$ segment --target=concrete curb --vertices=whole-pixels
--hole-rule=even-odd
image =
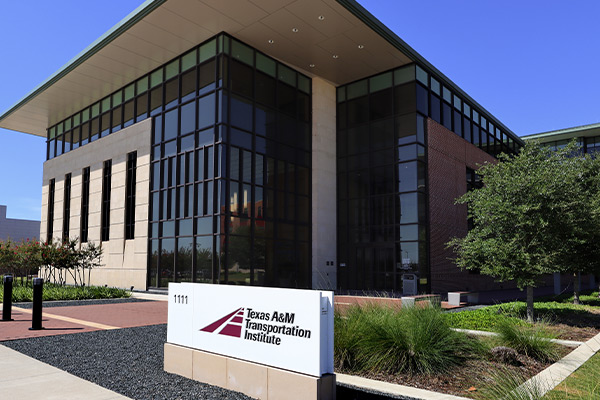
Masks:
[[[168,295],[167,293],[163,294],[150,293],[142,292],[131,292],[131,297],[134,298],[147,300],[162,301],[168,301]]]
[[[557,362],[530,379],[523,385],[535,385],[540,388],[543,394],[547,393],[557,386],[580,367],[600,350],[600,334],[596,335]]]
[[[494,332],[474,330],[454,328],[451,328],[452,330],[472,335],[481,336],[485,336],[489,337],[498,336],[498,333]],[[568,340],[554,339],[549,340],[554,343],[568,347],[576,348],[582,345],[586,342]]]
[[[372,391],[402,397],[426,400],[473,400],[467,398],[441,393],[426,390],[407,386],[384,382],[374,380],[356,376],[336,373],[336,382],[342,384]]]

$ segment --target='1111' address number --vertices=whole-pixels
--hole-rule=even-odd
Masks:
[[[179,304],[188,304],[188,296],[186,295],[176,295],[175,293],[174,298],[174,303]]]

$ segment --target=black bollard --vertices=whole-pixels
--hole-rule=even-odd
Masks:
[[[29,330],[39,330],[43,329],[42,324],[42,306],[43,284],[43,278],[33,278],[33,299],[32,322],[32,326]]]
[[[12,296],[13,280],[13,276],[9,275],[5,275],[3,280],[4,286],[3,309],[2,321],[12,321],[11,315],[12,309]]]

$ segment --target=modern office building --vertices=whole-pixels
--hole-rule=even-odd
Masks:
[[[356,291],[377,290],[409,294],[455,290],[487,290],[497,288],[492,279],[460,271],[452,262],[446,241],[467,231],[466,208],[453,205],[456,198],[477,183],[474,171],[480,163],[493,162],[499,152],[516,152],[523,142],[502,123],[353,0],[149,0],[0,117],[0,127],[47,137],[47,160],[44,165],[41,237],[47,239],[69,236],[103,243],[105,265],[91,273],[94,282],[118,286],[142,288],[165,287],[170,280]]]
[[[547,145],[555,149],[558,149],[564,147],[575,138],[584,153],[591,154],[593,155],[595,152],[600,151],[600,123],[569,128],[523,136],[522,140],[535,140],[542,144]]]
[[[9,239],[17,242],[27,240],[34,240],[38,238],[40,233],[40,221],[20,219],[11,218],[7,218],[7,206],[3,205],[0,205],[0,241],[4,241]]]

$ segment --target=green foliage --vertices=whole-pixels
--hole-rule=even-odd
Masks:
[[[489,331],[493,330],[501,323],[508,320],[517,325],[523,325],[526,323],[515,316],[511,316],[498,311],[497,308],[487,307],[476,310],[448,313],[444,313],[444,318],[449,325],[454,328],[478,330]]]
[[[102,249],[98,246],[91,242],[80,245],[77,239],[70,239],[41,243],[27,239],[19,243],[8,240],[0,243],[0,274],[10,274],[17,276],[29,278],[29,276],[39,274],[44,277],[46,281],[52,281],[56,283],[64,283],[69,273],[75,285],[85,285],[87,271],[89,283],[89,271],[101,265]]]
[[[43,263],[40,252],[40,243],[34,240],[24,240],[18,243],[9,239],[5,241],[0,241],[0,274],[11,274],[15,276],[24,276],[36,274]]]
[[[130,293],[126,290],[106,287],[88,286],[67,286],[44,282],[43,301],[66,300],[101,299],[114,298],[125,298],[130,297]],[[33,290],[31,282],[22,282],[18,280],[14,282],[12,300],[14,302],[31,302],[33,299]],[[0,303],[3,299],[3,291],[4,287],[0,283]]]
[[[365,324],[368,314],[362,307],[350,307],[344,316],[336,310],[334,317],[334,356],[335,368],[339,370],[347,370],[354,371],[362,369],[359,362],[360,346],[360,342],[362,338],[362,332],[365,328]]]
[[[479,351],[478,342],[470,339],[465,335],[451,330],[446,322],[439,308],[427,307],[412,307],[398,310],[381,306],[352,307],[345,317],[336,316],[335,349],[334,355],[336,366],[355,371],[396,373],[400,372],[426,374],[441,372],[452,366],[459,364],[466,358]]]
[[[453,238],[448,244],[457,253],[456,263],[460,268],[477,270],[502,282],[514,280],[520,289],[536,287],[541,275],[555,272],[574,271],[595,271],[600,265],[600,160],[578,155],[579,150],[575,142],[556,152],[528,141],[517,156],[499,155],[500,163],[483,165],[477,172],[481,177],[484,187],[468,192],[457,200],[457,204],[466,204],[474,225],[464,238]]]
[[[496,328],[501,343],[506,346],[514,349],[518,352],[543,362],[554,361],[559,358],[558,346],[549,340],[556,338],[550,332],[544,324],[539,323],[533,326],[520,326],[513,324],[509,321],[502,321]]]
[[[596,216],[583,205],[588,198],[582,194],[581,173],[589,168],[589,159],[585,157],[575,157],[576,146],[572,144],[554,153],[549,148],[527,143],[518,155],[512,158],[500,156],[501,163],[483,165],[477,172],[482,178],[483,188],[466,193],[456,203],[468,205],[469,215],[474,220],[474,226],[464,238],[454,238],[450,243],[457,255],[456,263],[462,268],[476,269],[501,281],[515,280],[520,288],[536,285],[540,275],[558,271],[575,244],[587,239],[575,235]]]

